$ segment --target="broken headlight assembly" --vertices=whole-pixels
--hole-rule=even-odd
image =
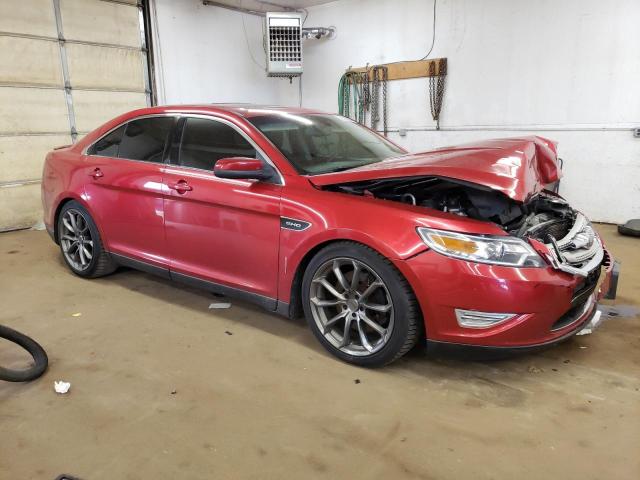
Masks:
[[[509,236],[475,235],[439,230],[423,227],[418,227],[417,232],[428,247],[439,253],[455,258],[475,262],[515,267],[545,267],[546,263],[530,245],[526,240]]]

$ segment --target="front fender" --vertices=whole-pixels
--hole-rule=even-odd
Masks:
[[[296,272],[308,253],[329,242],[344,240],[358,242],[375,250],[392,261],[408,259],[428,249],[416,231],[416,227],[421,226],[477,233],[496,233],[497,227],[492,224],[427,209],[389,201],[321,190],[312,187],[306,182],[295,185],[286,185],[281,198],[281,217],[293,220],[293,225],[305,222],[309,224],[305,229],[288,228],[284,222],[280,233],[279,276],[279,300],[288,303]]]

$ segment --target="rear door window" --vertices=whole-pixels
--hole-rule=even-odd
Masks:
[[[123,125],[103,137],[99,140],[89,149],[88,154],[106,157],[117,157],[118,155],[119,146],[121,142],[126,125]]]
[[[229,125],[218,121],[198,118],[188,118],[184,126],[178,159],[178,165],[212,171],[217,160],[222,158],[235,157],[245,157],[256,158],[256,151],[253,147],[242,135]]]
[[[169,134],[175,121],[173,117],[157,117],[145,118],[129,122],[126,127],[118,152],[119,158],[159,163],[163,162],[163,155]]]

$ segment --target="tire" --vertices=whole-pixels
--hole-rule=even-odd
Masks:
[[[64,205],[59,215],[57,225],[59,243],[64,260],[68,267],[77,275],[87,278],[96,278],[110,274],[118,267],[103,246],[98,229],[93,219],[83,206],[75,201],[70,201]]]
[[[420,310],[414,294],[407,281],[388,259],[364,245],[352,242],[336,242],[319,251],[309,264],[304,274],[302,284],[302,299],[305,316],[312,331],[323,346],[332,354],[349,363],[364,367],[380,367],[388,364],[403,356],[415,346],[423,331],[423,324]]]
[[[48,358],[46,353],[40,345],[32,339],[21,333],[4,326],[0,325],[0,337],[4,338],[17,344],[27,350],[34,360],[34,366],[25,370],[13,370],[0,367],[0,380],[4,380],[14,382],[23,382],[33,380],[41,376],[46,371],[48,364]]]

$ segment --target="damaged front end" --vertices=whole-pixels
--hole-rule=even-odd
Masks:
[[[482,185],[455,179],[430,176],[376,179],[323,186],[327,190],[399,202],[494,223],[509,235],[525,239],[541,254],[546,257],[553,268],[573,275],[587,277],[605,262],[606,253],[600,239],[585,216],[573,208],[563,199],[552,192],[543,190],[524,202],[512,199],[503,193]]]

